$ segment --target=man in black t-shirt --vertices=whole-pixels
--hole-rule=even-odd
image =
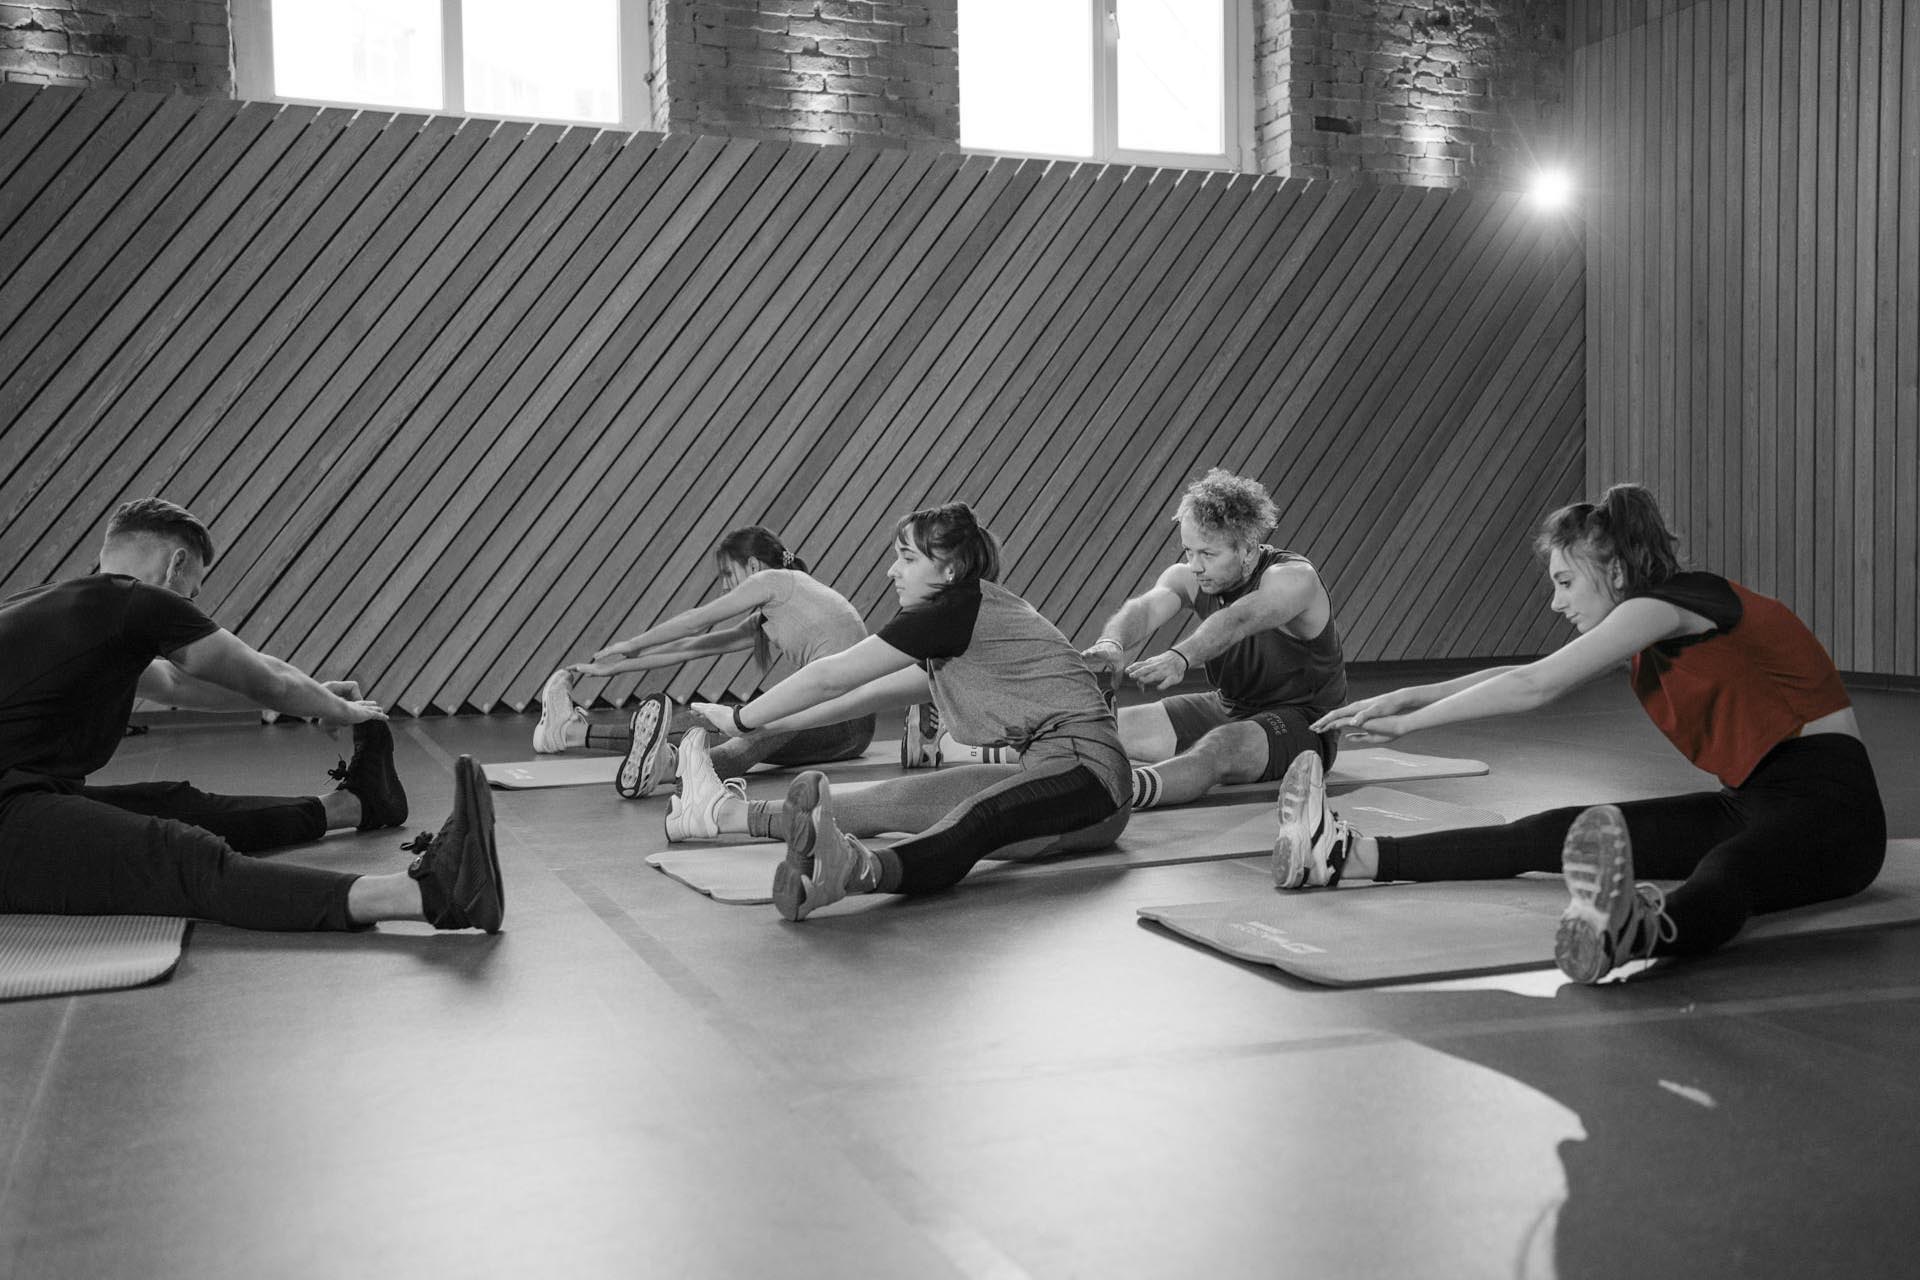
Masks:
[[[1098,671],[1123,672],[1148,688],[1171,689],[1196,668],[1203,668],[1213,688],[1120,709],[1122,741],[1132,761],[1133,805],[1137,809],[1189,802],[1216,785],[1277,779],[1301,752],[1315,751],[1331,766],[1338,735],[1313,733],[1311,722],[1346,701],[1347,689],[1342,648],[1331,600],[1313,565],[1305,557],[1263,544],[1279,513],[1260,483],[1216,468],[1189,487],[1177,510],[1183,559],[1163,572],[1151,590],[1126,602],[1103,627],[1099,641],[1081,655]],[[1161,653],[1129,663],[1127,656],[1186,608],[1201,619],[1195,630]]]
[[[407,874],[362,877],[240,856],[318,838],[330,829],[393,827],[406,822],[406,798],[392,764],[392,743],[383,712],[350,682],[319,683],[286,663],[259,653],[207,617],[192,603],[215,552],[205,526],[189,512],[157,498],[122,505],[109,522],[97,574],[20,592],[0,604],[0,913],[188,915],[259,929],[350,929],[387,919],[426,919],[441,927],[498,929],[502,910],[485,780],[468,757],[456,767],[458,802],[440,836],[416,841],[418,856]],[[90,787],[85,778],[110,760],[139,695],[170,705],[217,710],[262,708],[354,727],[355,758],[334,772],[342,786],[326,795],[309,797],[219,797],[177,782]]]

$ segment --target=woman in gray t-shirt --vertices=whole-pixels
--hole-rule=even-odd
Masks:
[[[592,660],[557,671],[543,691],[543,714],[534,736],[535,751],[548,752],[586,746],[626,752],[616,783],[628,799],[648,795],[681,766],[674,746],[666,741],[672,707],[664,692],[645,698],[624,724],[596,725],[570,700],[573,679],[674,666],[698,658],[752,649],[761,678],[780,659],[797,668],[847,649],[867,637],[863,617],[844,597],[807,573],[807,566],[768,529],[755,525],[731,531],[717,545],[713,556],[726,593],[715,600],[671,617],[642,632],[596,652]],[[870,713],[804,730],[759,734],[724,743],[710,754],[719,778],[737,778],[755,764],[804,765],[860,757],[872,740],[876,720]]]
[[[912,513],[897,524],[890,576],[902,611],[875,636],[797,673],[752,701],[737,707],[694,704],[719,731],[730,733],[802,728],[855,714],[933,701],[956,735],[983,745],[1005,744],[1020,751],[1018,763],[959,766],[883,782],[834,798],[823,773],[805,772],[791,784],[783,810],[735,796],[682,795],[689,806],[713,805],[716,828],[787,840],[787,857],[776,873],[772,895],[781,914],[794,921],[852,892],[929,893],[953,886],[983,857],[1010,858],[1109,847],[1129,817],[1129,769],[1114,719],[1091,670],[1065,637],[1025,601],[998,585],[998,547],[964,502]],[[892,831],[917,832],[887,847],[860,838]]]

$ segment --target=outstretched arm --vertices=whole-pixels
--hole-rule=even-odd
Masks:
[[[341,725],[386,718],[377,704],[366,700],[349,701],[287,663],[257,652],[230,632],[222,630],[195,641],[169,655],[170,664],[196,683],[187,690],[203,683],[244,699],[244,706],[264,708],[291,715],[317,718]]]
[[[1175,565],[1164,571],[1154,587],[1142,595],[1130,599],[1108,619],[1094,645],[1083,651],[1082,656],[1096,671],[1105,670],[1116,672],[1126,669],[1129,656],[1193,599],[1193,574],[1185,565]]]
[[[1305,564],[1273,565],[1263,573],[1256,589],[1210,616],[1197,629],[1163,653],[1134,664],[1127,673],[1145,686],[1167,688],[1181,682],[1192,668],[1196,668],[1239,641],[1262,630],[1283,627],[1322,601],[1324,594],[1315,571]]]
[[[610,676],[624,671],[656,669],[678,665],[697,658],[750,649],[754,647],[757,624],[749,618],[732,627],[661,644],[629,658],[575,664],[572,668],[578,676]]]
[[[773,588],[763,572],[750,576],[740,585],[713,601],[676,615],[626,640],[618,641],[595,653],[594,662],[616,661],[674,641],[687,639],[766,605],[773,599]]]
[[[853,690],[761,727],[779,731],[789,731],[835,724],[869,714],[899,709],[929,699],[931,691],[925,672],[918,666],[881,677]],[[733,734],[732,708],[715,704],[695,703],[694,707],[716,727],[729,734]]]
[[[876,636],[869,636],[846,650],[811,662],[755,699],[734,709],[719,709],[721,718],[716,719],[712,704],[699,704],[712,723],[728,732],[749,732],[763,728],[795,729],[833,723],[858,713],[847,711],[854,703],[845,696],[862,690],[864,710],[875,710],[887,705],[904,705],[925,697],[926,679],[912,657]],[[865,688],[889,677],[912,677],[918,685],[902,678],[866,695]],[[883,695],[890,699],[905,694],[899,702],[864,704]],[[919,690],[918,694],[907,693],[910,687]]]
[[[1390,714],[1367,713],[1367,704],[1355,704],[1322,718],[1315,728],[1346,729],[1351,740],[1376,743],[1392,741],[1408,733],[1447,724],[1529,711],[1545,704],[1629,660],[1634,654],[1664,640],[1696,632],[1702,620],[1665,601],[1640,596],[1617,605],[1600,624],[1548,656],[1520,666],[1494,669],[1448,683],[1453,691],[1420,707]]]

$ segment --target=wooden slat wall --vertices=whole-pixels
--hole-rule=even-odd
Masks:
[[[893,609],[882,577],[895,515],[928,502],[966,496],[1007,542],[1010,584],[1079,638],[1177,553],[1170,513],[1185,482],[1213,463],[1260,474],[1285,508],[1278,540],[1314,555],[1329,578],[1354,658],[1406,660],[1535,653],[1555,636],[1526,533],[1583,478],[1583,268],[1577,238],[1508,198],[985,158],[612,133],[10,86],[0,96],[0,587],[11,591],[88,568],[105,515],[125,497],[158,492],[207,515],[223,551],[201,600],[249,641],[322,674],[354,673],[380,699],[410,711],[524,706],[551,668],[709,593],[713,541],[738,523],[765,521],[879,622]],[[676,674],[676,693],[744,688],[743,659],[730,657]]]
[[[1693,560],[1785,600],[1813,626],[1843,669],[1901,677],[1920,675],[1920,446],[1920,0],[1671,0],[1665,4],[1576,5],[1576,32],[1602,37],[1574,52],[1571,93],[1592,162],[1587,238],[1589,486],[1639,479],[1661,493]]]

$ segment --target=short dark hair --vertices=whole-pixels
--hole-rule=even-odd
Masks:
[[[128,535],[147,535],[160,538],[192,552],[200,559],[203,568],[211,565],[215,556],[214,543],[204,523],[184,508],[158,497],[149,497],[129,501],[118,508],[107,523],[106,536],[109,540]]]
[[[980,581],[997,581],[1000,573],[1000,552],[997,538],[978,522],[968,503],[956,501],[939,506],[917,510],[900,519],[896,527],[895,540],[909,540],[918,551],[951,568],[954,574],[951,585],[962,586]]]

